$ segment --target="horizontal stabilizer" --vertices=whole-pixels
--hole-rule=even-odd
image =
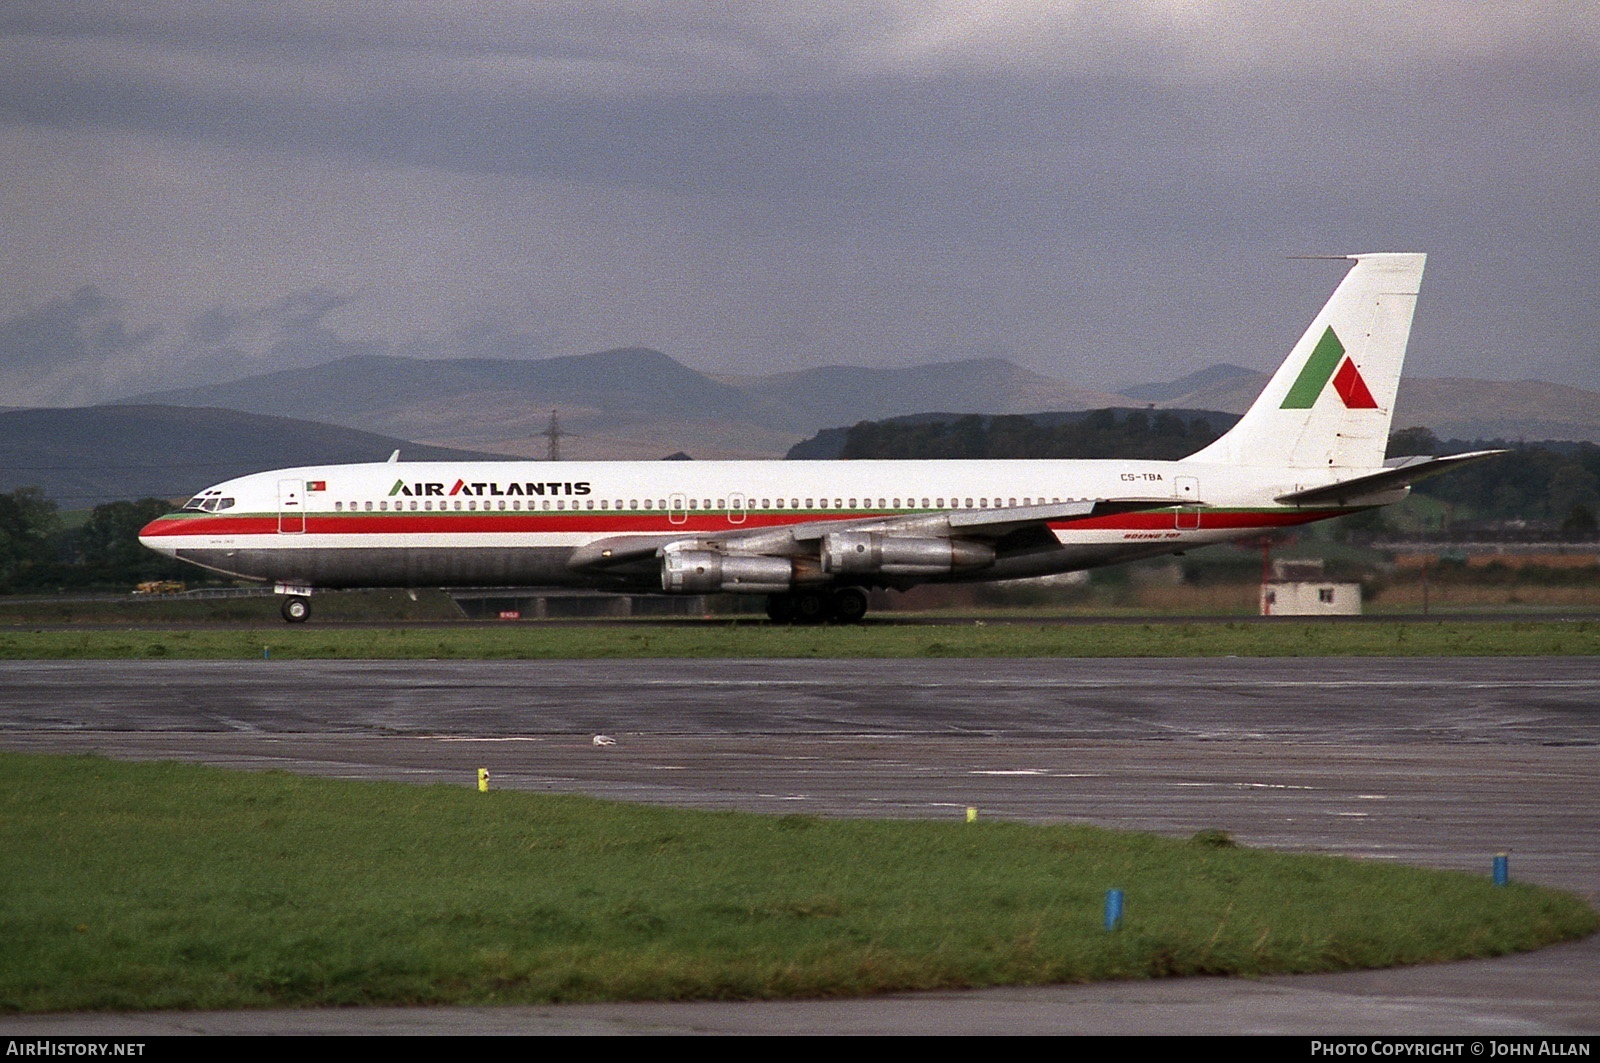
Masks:
[[[1294,505],[1346,505],[1388,492],[1404,488],[1463,465],[1504,453],[1504,449],[1494,449],[1433,458],[1422,456],[1397,458],[1386,461],[1384,471],[1354,478],[1330,485],[1277,496],[1276,502]]]

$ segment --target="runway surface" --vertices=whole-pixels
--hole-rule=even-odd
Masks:
[[[1509,852],[1513,875],[1600,898],[1600,667],[1593,659],[1295,659],[1139,660],[380,662],[29,662],[0,664],[0,746],[19,751],[81,752],[468,786],[485,766],[497,787],[583,793],[684,806],[875,817],[960,817],[972,805],[982,816],[1042,822],[1078,821],[1175,835],[1221,827],[1251,846],[1330,852],[1486,873],[1494,853]],[[0,1018],[0,1032],[717,1032],[1229,1032],[1506,1034],[1600,1032],[1600,944],[1595,939],[1514,958],[1409,970],[1263,980],[1201,980],[926,995],[864,1001],[46,1017]]]

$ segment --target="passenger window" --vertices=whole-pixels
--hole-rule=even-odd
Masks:
[[[425,511],[431,511],[433,507],[431,500],[424,500],[423,507]]]
[[[698,509],[698,499],[688,499],[688,509]]]
[[[364,507],[365,511],[370,512],[374,509],[373,504],[370,500],[365,502]]]
[[[343,503],[336,500],[334,507],[335,511],[338,512],[342,511],[343,507]]]
[[[724,499],[717,499],[717,503],[716,507],[719,511],[726,508],[726,503]]]

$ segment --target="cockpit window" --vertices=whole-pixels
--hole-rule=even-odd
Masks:
[[[196,496],[185,503],[182,510],[189,511],[214,512],[232,507],[235,503],[235,499],[220,496],[220,492],[210,491]]]

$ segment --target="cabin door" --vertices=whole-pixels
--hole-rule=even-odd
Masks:
[[[1174,482],[1174,491],[1180,507],[1175,513],[1175,527],[1180,530],[1192,530],[1200,528],[1199,491],[1197,478],[1188,476],[1177,476]]]
[[[304,496],[304,481],[286,479],[278,482],[279,509],[278,520],[278,532],[283,533],[305,533]]]

